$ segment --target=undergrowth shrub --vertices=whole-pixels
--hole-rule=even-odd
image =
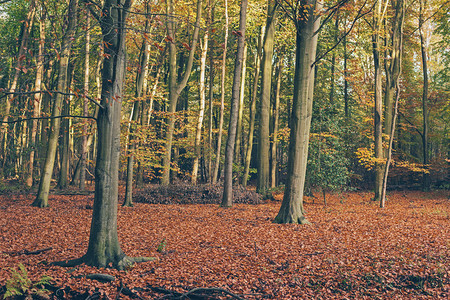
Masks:
[[[222,185],[211,185],[207,184],[199,185],[192,185],[188,183],[179,183],[166,186],[148,186],[139,190],[134,193],[133,202],[155,204],[220,204],[222,199],[223,187]],[[258,204],[262,203],[262,197],[254,191],[251,191],[241,186],[233,186],[233,203],[254,204]]]

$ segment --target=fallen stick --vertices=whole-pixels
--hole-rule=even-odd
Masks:
[[[245,300],[245,299],[231,292],[221,288],[195,288],[181,295],[179,299],[182,299],[195,292],[203,291],[206,292],[219,292],[224,293],[236,299],[241,300]]]

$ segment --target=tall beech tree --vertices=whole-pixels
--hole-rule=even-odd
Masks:
[[[173,0],[167,0],[167,40],[169,51],[169,77],[168,81],[169,95],[169,102],[167,128],[165,139],[165,153],[163,159],[163,172],[161,180],[161,185],[170,185],[171,156],[174,130],[175,126],[175,114],[179,97],[181,93],[186,86],[190,76],[193,64],[194,55],[197,45],[200,27],[200,22],[202,11],[202,0],[197,0],[196,22],[194,26],[194,31],[192,41],[192,45],[186,48],[190,48],[189,55],[184,73],[181,77],[181,81],[177,82],[177,49],[175,32],[176,34],[176,21],[178,17],[175,15],[174,10]]]
[[[50,127],[51,129],[48,141],[47,152],[41,176],[38,192],[35,200],[32,205],[40,207],[48,207],[48,197],[57,149],[57,145],[60,131],[61,121],[60,117],[62,109],[63,101],[65,96],[61,93],[57,93],[53,104],[52,117]],[[62,39],[60,55],[58,81],[57,87],[58,91],[63,93],[66,92],[68,81],[69,60],[77,24],[77,18],[78,0],[70,0],[68,7],[67,20],[67,27]]]
[[[261,25],[260,34],[258,40],[257,52],[255,56],[254,63],[254,74],[252,92],[250,106],[250,115],[249,126],[246,151],[244,163],[244,172],[242,181],[242,185],[245,187],[247,186],[248,178],[249,178],[251,158],[253,149],[254,130],[255,126],[256,108],[256,101],[258,93],[258,88],[260,71],[260,67],[262,56],[262,45],[265,33],[265,27]]]
[[[222,57],[221,88],[221,97],[219,118],[218,133],[217,141],[216,156],[214,165],[214,169],[212,177],[212,183],[216,184],[218,179],[220,162],[222,144],[223,126],[224,121],[225,91],[226,64],[227,52],[228,35],[229,31],[228,26],[229,26],[228,5],[228,1],[224,0],[225,21],[224,28],[224,47]]]
[[[386,62],[385,72],[386,80],[385,101],[386,119],[390,118],[390,120],[385,122],[385,126],[390,128],[389,129],[385,128],[385,132],[389,137],[389,144],[386,158],[387,158],[386,164],[385,164],[381,197],[380,202],[380,207],[384,207],[386,199],[386,191],[389,168],[391,160],[393,142],[397,115],[398,114],[399,88],[399,78],[401,73],[403,42],[403,32],[405,9],[405,0],[398,0],[393,4],[395,11],[392,23],[392,32],[390,45],[388,46],[390,54],[388,56],[390,61]],[[395,91],[396,92],[395,101],[394,98]]]
[[[270,187],[269,183],[270,173],[269,155],[270,143],[269,139],[270,109],[272,80],[273,48],[275,33],[275,24],[278,2],[273,0],[268,0],[267,17],[265,35],[263,45],[263,53],[261,77],[261,97],[259,109],[259,126],[258,149],[258,160],[257,192],[265,197]]]
[[[287,170],[287,181],[283,199],[280,210],[275,218],[274,222],[279,223],[292,223],[305,224],[309,223],[305,217],[303,206],[303,195],[306,171],[311,120],[314,85],[314,63],[316,55],[319,28],[320,24],[322,4],[321,0],[302,0],[297,2],[296,6],[292,7],[291,16],[294,22],[296,29],[296,53],[294,83],[294,90],[290,123],[290,137]]]
[[[142,111],[143,101],[142,97],[144,89],[144,83],[146,79],[148,70],[149,51],[148,50],[149,42],[147,38],[144,38],[142,42],[140,57],[140,66],[137,73],[136,79],[135,96],[132,110],[130,118],[129,131],[129,152],[127,160],[126,179],[126,184],[125,199],[123,205],[129,207],[133,206],[132,196],[134,165],[134,151],[136,148],[136,143],[134,140],[134,133],[138,120],[139,112]],[[145,24],[145,32],[148,32],[149,28],[149,20],[147,17]],[[147,3],[147,13],[151,12]]]
[[[102,80],[101,105],[97,119],[98,133],[98,148],[95,171],[95,192],[88,248],[86,254],[80,258],[66,262],[60,262],[55,264],[66,266],[71,266],[83,263],[98,267],[111,267],[122,269],[137,262],[150,260],[150,258],[132,258],[125,255],[120,246],[117,231],[118,179],[120,147],[120,125],[123,96],[123,89],[125,76],[126,46],[125,42],[126,34],[125,28],[127,13],[131,6],[131,0],[105,0],[102,9],[102,14],[98,16],[103,38],[103,43],[108,45],[104,50],[105,59],[103,63]]]
[[[232,179],[233,165],[234,149],[236,136],[239,104],[240,87],[243,64],[245,41],[245,36],[247,12],[248,0],[241,0],[239,26],[239,30],[234,32],[238,42],[235,61],[231,101],[231,107],[226,147],[225,151],[224,182],[223,198],[221,204],[222,207],[232,207],[232,193],[233,177]]]

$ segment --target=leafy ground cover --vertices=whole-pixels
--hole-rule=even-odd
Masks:
[[[52,298],[103,299],[181,299],[183,293],[190,292],[189,299],[215,299],[220,298],[269,299],[448,299],[450,294],[449,231],[450,211],[448,193],[394,192],[389,195],[387,208],[381,209],[370,199],[371,193],[354,192],[341,195],[329,195],[326,208],[318,199],[307,198],[305,206],[311,225],[280,225],[272,223],[280,205],[281,194],[275,200],[256,205],[238,204],[231,208],[224,209],[215,204],[168,205],[139,203],[132,208],[119,208],[119,235],[123,250],[130,256],[153,256],[155,261],[138,264],[124,272],[81,266],[71,269],[54,266],[49,262],[80,257],[87,248],[93,195],[50,195],[50,208],[40,209],[30,206],[34,195],[16,195],[0,196],[0,286],[3,286],[0,296],[5,292],[7,280],[26,277],[30,293],[41,288],[34,284],[48,276],[52,278],[46,286]],[[103,282],[85,277],[97,273],[114,275],[115,281]],[[194,288],[217,288],[200,290]]]

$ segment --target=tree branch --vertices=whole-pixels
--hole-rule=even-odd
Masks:
[[[94,117],[88,116],[81,116],[67,115],[63,115],[61,116],[55,116],[43,117],[39,117],[21,118],[16,120],[8,121],[0,121],[0,125],[1,123],[6,124],[10,124],[22,122],[32,120],[54,119],[61,118],[74,118],[89,119],[98,120]]]
[[[42,93],[48,93],[51,97],[53,92],[54,93],[61,94],[67,96],[85,97],[100,108],[104,109],[104,108],[99,102],[92,98],[86,95],[83,95],[71,93],[66,93],[58,91],[52,90],[23,92],[10,92],[0,89],[0,92],[2,92],[6,95],[0,96],[0,100],[8,95],[26,95]]]

